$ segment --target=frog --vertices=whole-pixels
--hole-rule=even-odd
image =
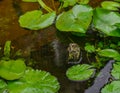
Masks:
[[[81,50],[78,44],[76,43],[69,43],[69,45],[67,49],[68,51],[68,63],[71,64],[75,64],[80,63],[82,59],[81,54]]]

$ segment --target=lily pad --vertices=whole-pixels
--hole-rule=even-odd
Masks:
[[[53,24],[54,20],[55,20],[56,14],[55,12],[48,13],[43,15],[42,11],[38,10],[33,10],[35,11],[30,11],[25,13],[24,15],[20,16],[19,21],[21,27],[26,28],[32,30],[37,30],[42,29],[49,26]]]
[[[8,83],[8,89],[10,92],[11,93],[57,93],[60,87],[58,82],[56,78],[56,77],[53,76],[48,72],[43,71],[39,70],[26,70],[25,75],[17,81],[9,82]]]
[[[66,12],[64,12],[57,17],[56,24],[56,28],[61,31],[72,32],[76,32],[85,33],[87,30],[91,22],[93,13],[92,12],[93,10],[90,6],[86,5],[77,5],[75,6],[70,10]]]
[[[26,64],[25,66],[24,60],[20,59],[16,59],[18,60],[11,60],[5,61],[7,60],[1,60],[0,63],[0,77],[1,77],[7,80],[14,80],[19,78],[22,77],[26,68]]]
[[[120,8],[120,3],[119,3],[112,1],[105,1],[101,3],[102,8],[110,10],[120,10],[117,8]]]
[[[67,70],[66,75],[68,78],[69,79],[75,81],[81,81],[86,80],[93,76],[95,72],[95,68],[94,70],[93,66],[87,64],[84,64],[80,65],[75,65],[71,67]]]
[[[38,2],[38,0],[23,0],[21,1],[28,2]]]
[[[79,0],[58,0],[62,3],[63,3],[62,7],[65,8],[66,7],[75,5],[78,1]]]
[[[120,55],[116,50],[112,49],[103,49],[102,51],[101,49],[98,53],[100,56],[113,58],[118,61],[120,61]]]
[[[113,68],[111,72],[112,76],[114,76],[115,79],[120,79],[120,62],[117,62],[113,64]]]
[[[106,85],[101,91],[101,93],[120,93],[120,81],[112,81],[111,83]]]
[[[94,12],[93,21],[95,28],[97,29],[106,35],[111,36],[113,36],[120,37],[120,28],[119,30],[120,26],[120,14],[117,12],[113,12],[109,10],[101,8],[96,8]]]

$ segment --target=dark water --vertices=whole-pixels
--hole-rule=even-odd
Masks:
[[[24,29],[19,26],[18,19],[20,15],[27,11],[38,9],[40,8],[38,4],[36,3],[27,3],[23,2],[20,0],[0,0],[0,45],[3,46],[5,42],[5,41],[10,40],[12,41],[12,48],[14,48],[16,50],[20,49],[22,51],[23,55],[27,60],[27,62],[26,63],[36,69],[39,69],[44,70],[49,72],[57,77],[61,87],[59,91],[59,93],[99,93],[99,89],[97,92],[94,92],[94,87],[92,92],[87,88],[94,84],[92,83],[95,82],[94,79],[86,80],[88,81],[75,82],[68,80],[65,74],[67,69],[72,65],[68,65],[66,60],[67,58],[67,48],[69,43],[73,41],[70,40],[72,39],[78,43],[82,46],[85,42],[84,41],[83,43],[84,39],[72,36],[68,35],[70,34],[57,33],[57,32],[54,26],[51,26],[46,29],[41,30],[37,31],[31,31]],[[47,5],[50,5],[51,8],[55,10],[58,6],[57,0],[56,1],[54,4],[50,1],[52,0],[44,0]],[[89,5],[96,6],[103,0],[92,0]],[[89,63],[85,56],[83,56],[81,63]],[[28,63],[30,59],[34,60],[34,62],[32,65]],[[103,78],[104,80],[108,81],[109,76]],[[110,70],[108,69],[109,70],[105,70],[108,74]],[[83,55],[84,55],[84,51],[83,50]],[[87,91],[89,92],[85,92],[85,90]],[[111,64],[110,64],[111,66],[113,65]]]

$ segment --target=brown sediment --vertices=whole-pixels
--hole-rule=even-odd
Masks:
[[[25,51],[25,49],[38,48],[38,47],[43,45],[51,41],[55,38],[55,32],[56,30],[54,26],[51,26],[45,29],[37,31],[33,31],[25,29],[19,26],[18,20],[19,18],[17,12],[18,11],[19,13],[19,11],[23,13],[28,12],[26,11],[31,11],[39,8],[41,6],[37,3],[22,2],[21,0],[5,0],[1,2],[0,3],[0,45],[3,45],[7,40],[11,40],[12,41],[12,45],[16,48],[20,49],[24,49]],[[19,5],[17,6],[21,8],[15,9],[16,8],[13,4]]]

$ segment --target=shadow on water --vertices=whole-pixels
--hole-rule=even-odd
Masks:
[[[95,82],[93,78],[87,81],[75,82],[68,80],[65,74],[68,67],[73,66],[69,64],[67,64],[67,54],[68,56],[67,48],[70,42],[72,42],[71,39],[71,38],[82,46],[84,44],[83,39],[85,38],[80,38],[72,36],[69,37],[69,34],[64,34],[64,36],[62,32],[62,36],[59,32],[56,36],[56,30],[54,26],[51,26],[46,29],[45,29],[38,31],[31,31],[21,28],[18,23],[18,16],[27,11],[28,11],[40,8],[38,4],[36,3],[28,3],[30,4],[20,1],[22,0],[0,0],[0,45],[4,46],[5,41],[10,40],[12,41],[12,45],[16,50],[20,49],[22,51],[23,55],[26,59],[28,59],[27,64],[30,65],[28,62],[30,59],[34,60],[33,64],[32,65],[33,68],[38,69],[44,70],[49,72],[57,77],[60,83],[61,88],[60,89],[59,93],[100,93],[98,89],[97,92],[94,91],[94,86],[98,88],[99,89],[102,87],[98,83],[97,85],[96,82],[102,79],[106,81],[104,83],[103,85],[103,81],[101,84],[103,87],[104,85],[108,80],[110,76],[109,75],[110,69],[112,65],[112,61],[110,62],[109,62],[109,67],[107,67],[108,65],[106,65],[106,67],[101,70],[102,75],[104,76],[103,72],[104,73],[108,73],[106,77],[100,78],[96,77]],[[95,6],[103,0],[94,0],[89,3],[93,6]],[[83,58],[80,64],[83,63],[89,63],[86,59],[86,57],[83,50]],[[47,2],[44,0],[51,8],[55,9],[50,2]],[[88,92],[85,92],[85,89],[87,89]],[[90,87],[90,85],[93,85],[93,87]],[[92,84],[93,81],[95,84]],[[90,59],[93,60],[95,59]]]

